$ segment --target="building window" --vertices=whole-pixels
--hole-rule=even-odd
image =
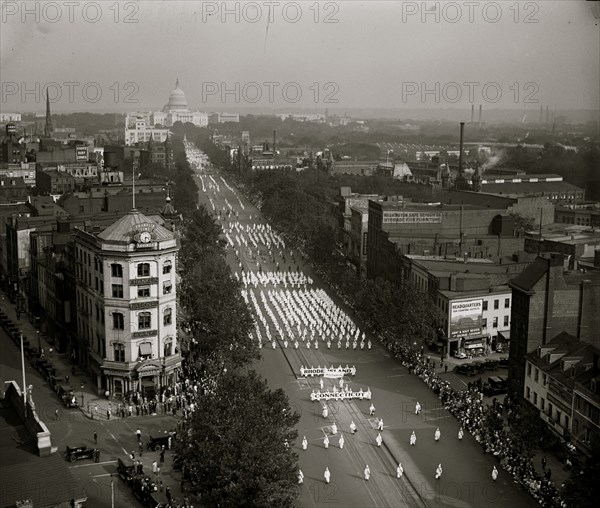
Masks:
[[[508,316],[504,316],[504,321],[503,326],[506,327],[509,325],[509,316],[507,315]]]
[[[163,284],[163,294],[170,294],[172,290],[172,282],[170,281],[165,281]]]
[[[168,325],[172,324],[172,309],[170,308],[168,308],[164,310],[163,317],[163,325]]]
[[[123,298],[123,285],[121,284],[113,284],[112,287],[112,297],[115,298]]]
[[[526,397],[528,401],[530,398],[530,388],[528,387],[526,387]]]
[[[496,299],[494,301],[494,310],[498,310],[499,308],[499,301],[500,300]]]
[[[164,356],[167,357],[172,355],[172,343],[171,341],[167,341],[164,345]]]
[[[484,300],[482,304],[482,309],[483,311],[487,311],[488,309],[488,301]]]
[[[542,396],[540,399],[540,409],[543,411],[545,411],[545,400]]]
[[[146,277],[150,276],[150,264],[148,263],[140,263],[139,265],[138,263],[137,273],[138,277]]]
[[[542,376],[542,382],[543,386],[546,386],[547,382],[547,377],[545,373],[543,373]]]
[[[510,308],[510,299],[508,298],[506,298],[504,302],[504,308]]]
[[[487,318],[483,318],[482,321],[482,327],[485,328],[487,327]]]
[[[172,267],[172,262],[169,260],[167,260],[163,265],[163,274],[167,274],[171,273]]]
[[[138,328],[141,329],[147,329],[151,328],[151,313],[149,312],[143,312],[138,315]]]
[[[534,380],[536,382],[538,382],[539,376],[539,369],[537,368],[535,369]]]
[[[138,297],[142,298],[145,297],[150,297],[150,286],[139,286],[138,289]]]
[[[113,328],[123,330],[124,328],[124,317],[122,313],[113,313]]]
[[[527,376],[530,377],[531,377],[532,367],[530,363],[528,363],[527,366]]]
[[[498,326],[498,317],[494,317],[493,320],[493,328],[497,328]]]
[[[112,277],[122,278],[123,276],[123,268],[121,264],[111,264],[111,273]]]
[[[144,360],[152,357],[152,348],[151,343],[141,343],[139,346],[138,358],[141,360]]]
[[[114,347],[114,361],[119,362],[125,362],[125,345],[123,344],[115,344]]]

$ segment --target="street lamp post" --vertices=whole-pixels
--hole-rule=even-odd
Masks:
[[[23,393],[24,413],[25,417],[27,417],[27,388],[25,376],[24,350],[24,340],[23,333],[21,330],[20,335],[21,361],[22,375],[22,389]]]

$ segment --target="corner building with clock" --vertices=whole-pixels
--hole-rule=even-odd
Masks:
[[[98,234],[78,230],[75,235],[77,323],[80,351],[87,351],[82,360],[95,383],[98,393],[116,395],[139,392],[150,397],[178,379],[181,365],[181,355],[177,339],[176,310],[176,258],[179,246],[176,234],[138,211],[134,209]]]

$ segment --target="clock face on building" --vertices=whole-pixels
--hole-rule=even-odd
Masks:
[[[151,236],[149,232],[146,231],[141,233],[140,234],[139,238],[141,243],[149,243],[151,239]]]

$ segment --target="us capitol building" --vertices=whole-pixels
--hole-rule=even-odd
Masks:
[[[171,131],[167,128],[172,126],[175,122],[190,123],[196,126],[203,127],[208,125],[208,115],[206,112],[194,111],[189,110],[187,101],[184,93],[179,87],[179,82],[177,79],[175,89],[171,91],[167,104],[163,107],[162,111],[135,112],[127,115],[125,125],[125,144],[130,145],[138,143],[145,143],[149,141],[151,136],[154,141],[164,142]]]

